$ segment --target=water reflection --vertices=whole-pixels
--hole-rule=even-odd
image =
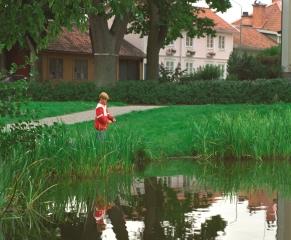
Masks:
[[[243,240],[247,239],[284,240],[291,239],[291,229],[289,225],[291,218],[291,202],[276,192],[261,186],[226,192],[200,181],[194,176],[176,175],[178,176],[165,176],[140,178],[136,177],[125,178],[111,177],[97,181],[66,186],[62,185],[48,196],[43,205],[42,213],[46,216],[46,220],[42,219],[42,226],[41,235],[37,233],[27,239],[91,240],[95,239],[142,240],[184,239],[207,240],[213,239],[224,240]],[[7,228],[4,239],[23,239],[13,236],[14,232]]]
[[[226,194],[198,184],[194,177],[178,176],[170,177],[153,177],[142,179],[133,179],[129,192],[121,194],[117,191],[115,198],[110,199],[100,193],[92,202],[78,203],[80,212],[80,206],[86,206],[83,210],[87,214],[74,215],[74,219],[69,217],[71,213],[67,205],[67,221],[60,226],[60,239],[67,239],[141,239],[147,240],[154,239],[198,239],[276,239],[277,223],[277,194],[267,192],[261,189],[247,192],[240,192],[236,194]],[[71,206],[76,205],[77,201],[69,203]]]

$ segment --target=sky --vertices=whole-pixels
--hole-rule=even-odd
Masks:
[[[231,23],[239,19],[241,15],[241,11],[243,12],[247,12],[252,13],[252,5],[254,2],[254,0],[230,0],[232,7],[226,12],[222,14],[220,12],[218,15],[228,22]],[[200,6],[207,7],[207,6],[205,3],[205,1],[199,1],[196,6]],[[259,0],[258,2],[264,3],[267,4],[271,4],[272,0]]]

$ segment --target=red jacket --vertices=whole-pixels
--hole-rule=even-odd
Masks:
[[[107,110],[107,106],[100,103],[98,103],[96,108],[95,123],[95,128],[100,131],[106,130],[108,126],[109,121],[113,121],[113,117],[109,114]]]

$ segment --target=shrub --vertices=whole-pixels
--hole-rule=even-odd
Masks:
[[[27,90],[28,86],[27,82],[23,80],[23,81],[12,82],[6,83],[0,82],[0,117],[2,117],[8,115],[14,116],[16,115],[23,114],[21,107],[21,106],[25,104],[28,100]]]
[[[228,80],[253,80],[263,78],[277,78],[281,76],[281,65],[280,61],[281,57],[281,52],[280,47],[271,47],[273,48],[266,49],[262,51],[257,54],[252,55],[245,52],[240,52],[234,51],[231,55],[228,61]]]
[[[274,47],[264,50],[258,54],[257,59],[263,66],[263,70],[265,74],[264,74],[266,78],[276,78],[281,76],[281,69],[282,71],[281,64],[281,48],[279,47]]]
[[[221,78],[222,74],[221,68],[218,66],[207,64],[207,65],[200,67],[193,73],[187,76],[185,76],[181,78],[181,82],[188,82],[200,80],[218,80]]]
[[[181,68],[180,64],[175,68],[174,72],[165,68],[163,64],[161,64],[159,70],[159,76],[160,74],[159,80],[161,83],[166,82],[179,82],[181,78],[185,72],[187,70],[181,70]]]
[[[82,100],[89,101],[93,99],[96,100],[97,94],[97,88],[93,82],[86,82],[82,83],[70,82],[63,81],[57,82],[50,81],[44,82],[39,82],[33,81],[35,82],[30,82],[29,89],[29,94],[32,99],[42,101],[59,101]]]
[[[224,103],[271,103],[280,101],[283,102],[291,102],[291,80],[285,79],[262,80],[251,81],[236,81],[214,80],[193,81],[186,83],[161,83],[158,81],[121,81],[115,87],[107,88],[97,88],[91,83],[83,83],[79,85],[69,83],[63,84],[56,84],[49,88],[43,89],[43,94],[39,94],[40,88],[44,88],[41,83],[34,83],[34,87],[38,84],[37,88],[30,89],[30,93],[34,100],[45,100],[53,101],[57,100],[61,101],[66,100],[85,100],[96,101],[96,97],[100,91],[106,90],[114,101],[119,101],[131,104],[201,104]],[[31,91],[37,91],[36,93]]]
[[[234,79],[243,80],[254,80],[260,78],[264,78],[264,75],[265,77],[263,65],[259,62],[258,62],[254,56],[247,53],[246,52],[242,53],[234,51],[230,56],[227,67],[229,78],[227,79],[230,79],[230,75],[232,80]]]

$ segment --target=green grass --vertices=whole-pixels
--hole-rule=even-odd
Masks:
[[[260,160],[265,159],[289,159],[291,155],[291,104],[278,104],[276,105],[215,105],[193,106],[175,106],[141,112],[134,112],[117,118],[117,123],[110,126],[107,132],[107,141],[101,142],[96,140],[96,133],[92,121],[54,129],[52,135],[48,136],[44,135],[38,141],[33,157],[30,151],[24,150],[19,142],[15,145],[11,162],[16,162],[16,169],[22,167],[18,155],[30,163],[34,160],[47,159],[42,171],[58,176],[66,175],[80,177],[93,175],[101,172],[105,174],[108,170],[117,169],[132,169],[136,152],[142,148],[152,160],[156,161],[184,157],[193,157],[202,161],[214,160],[227,158],[233,160],[251,158]]]
[[[34,102],[29,102],[24,106],[22,107],[28,110],[28,112],[27,116],[6,117],[1,119],[1,122],[8,123],[26,120],[29,119],[36,119],[34,120],[41,119],[47,117],[51,117],[78,112],[94,109],[95,108],[97,103],[95,102],[74,101],[60,102],[46,102],[32,101]],[[109,106],[123,106],[126,104],[119,102],[111,102],[110,101]]]
[[[146,146],[155,158],[166,156],[192,156],[195,154],[208,156],[212,155],[224,157],[233,157],[246,156],[250,154],[255,157],[264,157],[264,155],[271,157],[291,156],[291,119],[291,104],[277,104],[275,105],[214,105],[192,106],[174,106],[161,109],[134,113],[119,117],[117,125],[113,126],[113,129],[117,128],[121,131],[126,131],[130,130],[137,133],[143,138]]]

